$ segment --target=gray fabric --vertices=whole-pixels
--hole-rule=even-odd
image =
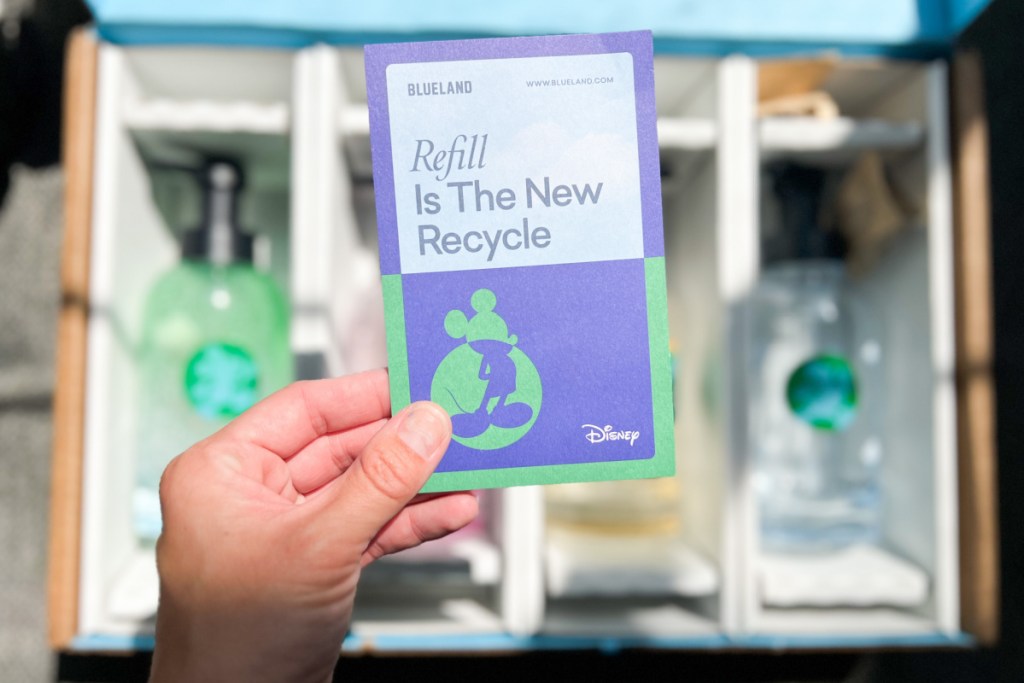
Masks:
[[[45,588],[52,414],[51,409],[56,327],[59,298],[59,252],[62,212],[62,176],[59,169],[32,170],[16,167],[12,171],[12,185],[0,214],[0,682],[53,680],[54,657],[47,647]]]

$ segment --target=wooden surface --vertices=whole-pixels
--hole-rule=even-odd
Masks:
[[[52,648],[66,649],[77,632],[80,525],[89,280],[90,229],[92,205],[92,177],[97,61],[97,45],[90,31],[80,28],[72,34],[68,45],[64,95],[63,164],[65,175],[65,219],[60,271],[62,300],[58,324],[49,549],[48,601],[49,639]]]
[[[984,644],[992,644],[999,638],[999,540],[997,510],[997,461],[993,375],[994,342],[988,133],[981,62],[976,53],[958,53],[953,62],[952,103],[955,208],[954,236],[956,285],[958,425],[960,523],[961,605],[963,628]]]

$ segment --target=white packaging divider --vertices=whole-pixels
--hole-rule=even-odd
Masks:
[[[717,127],[714,120],[709,119],[659,117],[657,123],[657,135],[660,149],[707,150],[713,148],[717,134]]]
[[[155,99],[150,101],[130,103],[125,112],[126,125],[133,129],[194,130],[204,130],[228,132],[248,132],[283,135],[289,130],[288,107],[282,103],[259,105],[246,101],[219,103],[208,100],[179,101],[168,99]]]
[[[130,516],[130,496],[135,471],[131,457],[131,436],[118,427],[132,424],[134,402],[117,398],[134,394],[131,372],[133,336],[139,321],[125,320],[142,306],[141,286],[135,292],[121,286],[122,277],[142,284],[150,271],[157,272],[172,265],[174,254],[163,238],[156,210],[146,202],[145,169],[129,148],[130,142],[120,115],[127,77],[124,54],[116,48],[102,45],[99,56],[100,73],[94,167],[95,187],[92,222],[90,305],[85,422],[79,606],[79,630],[83,633],[131,634],[136,626],[111,620],[106,612],[110,592],[122,568],[130,562],[134,549]],[[116,230],[125,215],[134,218],[133,229],[122,236]]]
[[[920,144],[924,137],[923,127],[919,121],[893,122],[877,119],[860,120],[848,117],[829,119],[801,116],[797,117],[771,117],[762,119],[759,123],[759,138],[762,154],[767,155],[776,150],[787,153],[842,152],[857,153],[863,150],[891,150],[910,149]]]
[[[926,73],[927,92],[926,107],[930,132],[927,149],[928,181],[929,283],[932,320],[930,332],[932,343],[931,353],[935,378],[933,414],[935,473],[934,477],[936,530],[936,617],[941,630],[952,636],[960,631],[960,577],[958,555],[959,524],[957,470],[957,422],[955,368],[955,285],[954,281],[952,161],[950,149],[948,66],[941,62],[933,62]]]
[[[330,118],[341,85],[335,73],[336,67],[326,47],[320,46],[298,52],[296,56],[293,100],[295,125],[293,135],[292,176],[294,180],[292,212],[292,343],[297,355],[297,374],[304,378],[344,374],[348,370],[341,361],[331,309],[332,301],[338,300],[341,306],[351,305],[352,298],[345,295],[357,249],[355,221],[350,187],[345,181],[344,160],[332,149],[333,122]]]
[[[505,559],[500,600],[500,608],[503,624],[509,633],[516,636],[527,636],[537,633],[543,621],[545,607],[542,552],[543,546],[543,491],[541,486],[508,488],[500,493],[502,503],[500,524],[503,553]]]
[[[718,285],[724,308],[723,333],[726,358],[722,365],[722,403],[725,413],[723,438],[730,465],[729,476],[730,505],[726,506],[723,528],[723,546],[727,579],[723,588],[723,625],[728,633],[742,633],[746,626],[742,616],[752,610],[754,598],[752,590],[753,570],[750,561],[753,539],[741,530],[753,525],[749,464],[743,456],[746,449],[745,389],[743,364],[737,361],[745,357],[743,305],[755,282],[760,252],[757,231],[757,217],[759,204],[755,125],[756,111],[756,64],[746,56],[731,56],[721,61],[719,94],[720,138],[718,149],[718,212],[717,263]]]

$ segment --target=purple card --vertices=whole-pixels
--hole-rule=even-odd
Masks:
[[[674,444],[651,33],[626,33],[367,45],[366,68],[393,411],[419,400],[434,400],[452,416],[454,440],[424,491],[666,476],[674,473]]]

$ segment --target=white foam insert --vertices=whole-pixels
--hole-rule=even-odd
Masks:
[[[138,129],[243,132],[286,135],[289,125],[289,104],[292,78],[290,53],[270,50],[181,47],[144,47],[125,52],[124,67],[128,72],[128,81],[121,97],[121,113],[126,127]]]
[[[804,556],[791,554],[763,553],[759,559],[759,591],[764,605],[772,607],[823,607],[844,606],[872,607],[878,605],[888,605],[898,607],[916,607],[926,602],[930,585],[927,575],[917,566],[879,548],[868,545],[854,545],[831,552]]]
[[[588,598],[553,602],[548,609],[542,632],[547,635],[585,637],[662,637],[693,638],[711,636],[721,633],[721,625],[708,609],[696,601],[685,601],[651,600],[635,596],[622,600],[596,600]]]
[[[433,591],[421,587],[417,592],[391,590],[391,598],[387,599],[381,595],[370,596],[369,600],[365,599],[367,591],[363,591],[357,598],[352,633],[363,638],[385,635],[420,636],[433,636],[500,633],[503,629],[502,623],[494,611],[486,607],[486,596],[461,597],[443,594],[435,595]]]
[[[456,567],[468,566],[469,577],[474,585],[496,585],[501,579],[502,571],[500,554],[495,544],[488,539],[476,534],[463,537],[457,537],[450,540],[441,540],[423,544],[415,548],[409,549],[387,558],[383,558],[380,562],[389,562],[393,564],[413,567],[417,565],[434,563],[452,565]]]
[[[681,540],[654,535],[614,535],[573,531],[549,528],[545,550],[547,593],[553,598],[588,596],[595,597],[657,595],[702,596],[714,594],[719,586],[716,566]]]
[[[813,608],[761,609],[749,620],[748,631],[759,634],[775,634],[791,636],[812,636],[825,642],[831,637],[865,637],[908,636],[932,633],[936,630],[934,620],[911,611],[884,607],[866,607],[862,608]]]

